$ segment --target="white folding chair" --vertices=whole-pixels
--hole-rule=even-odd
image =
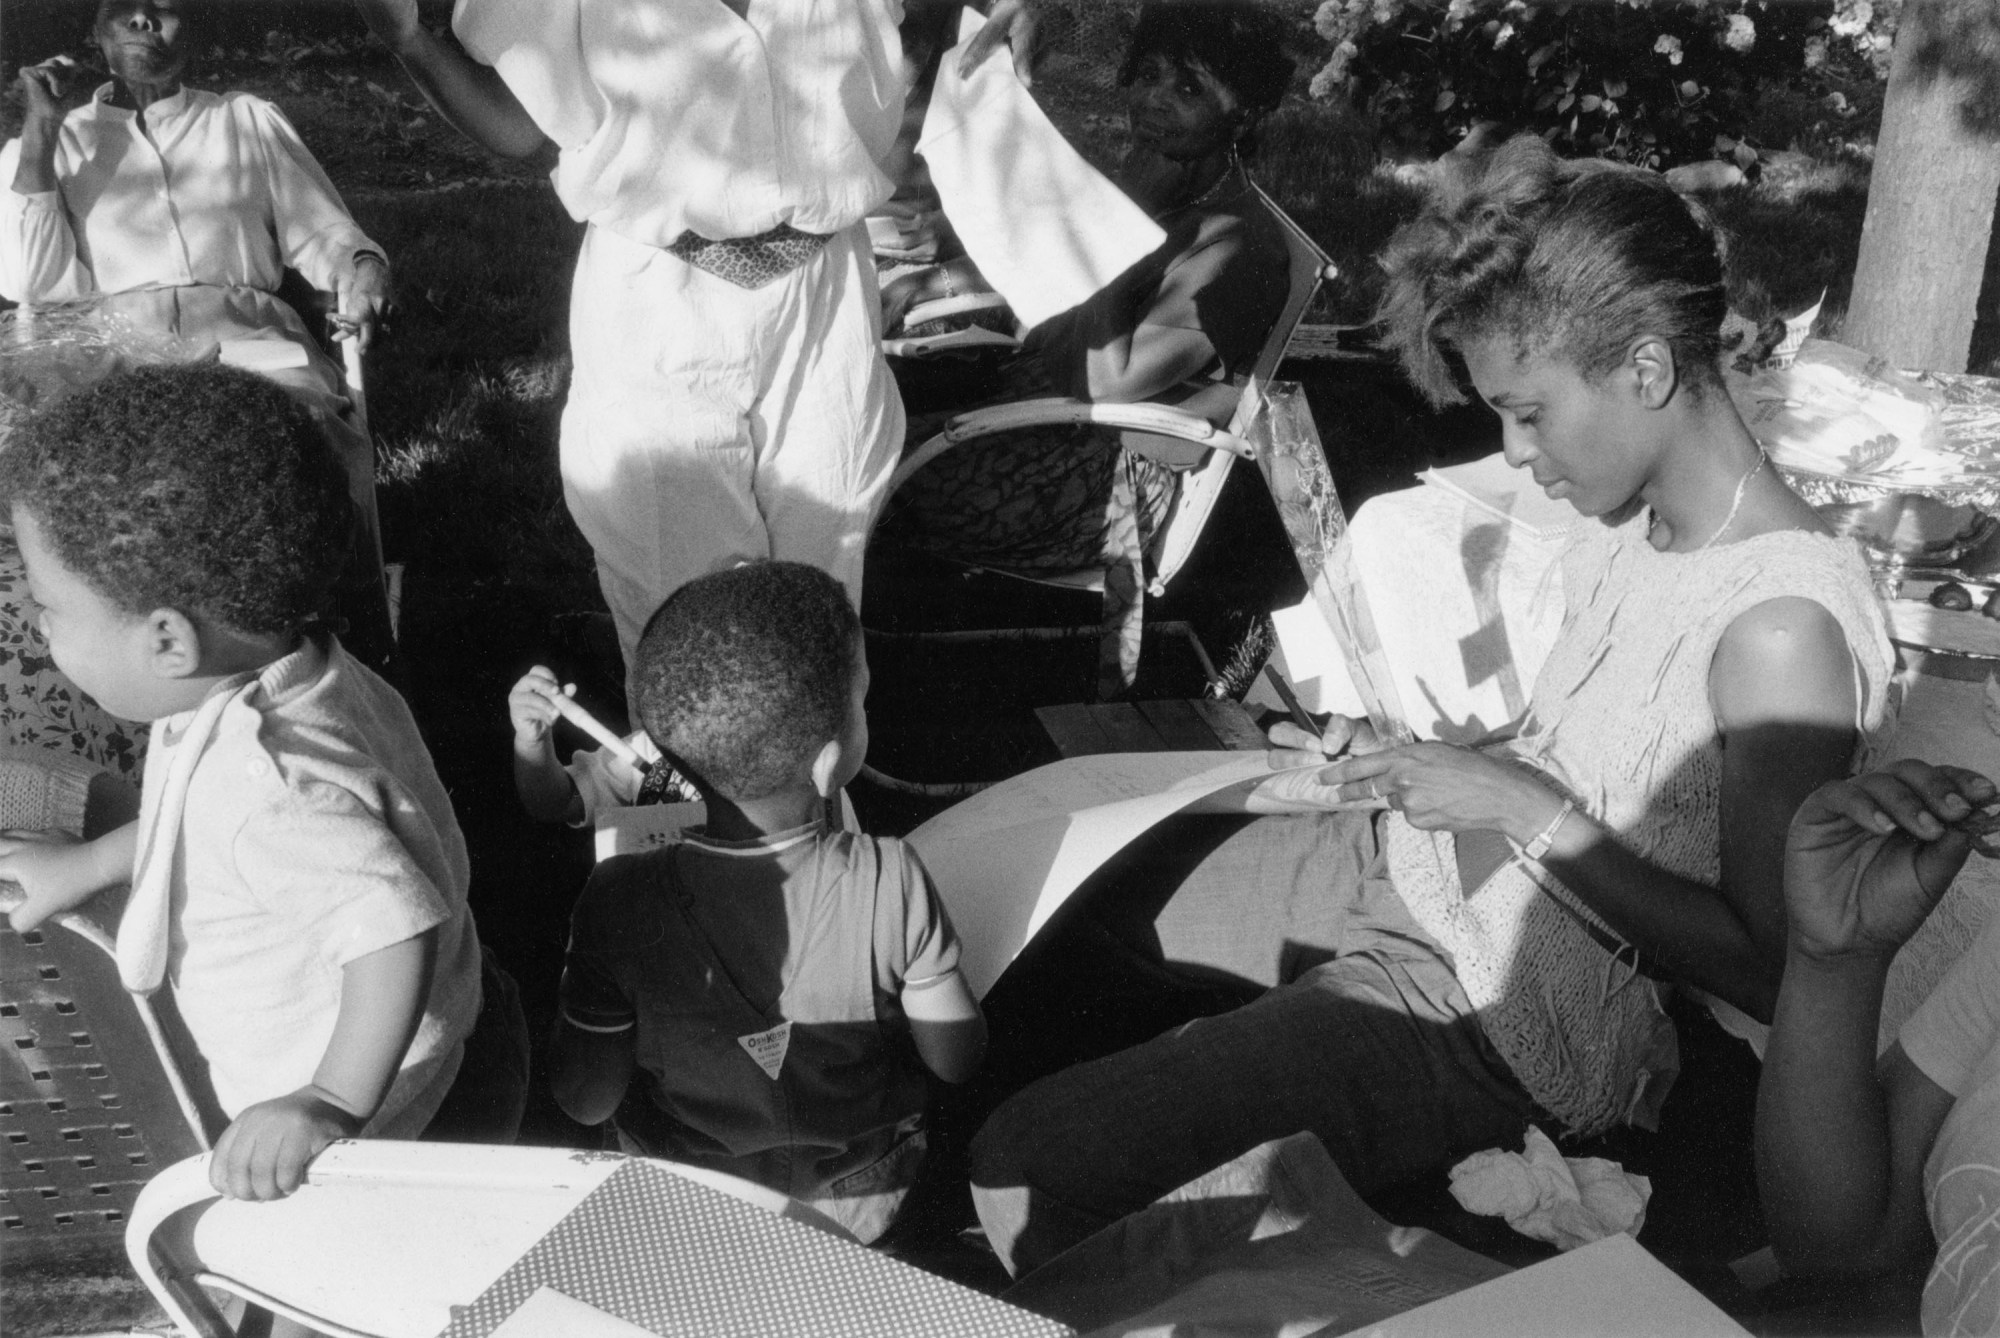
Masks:
[[[1250,371],[1239,380],[1234,408],[1225,428],[1186,408],[1155,404],[1107,404],[1065,397],[1049,397],[986,407],[953,417],[939,432],[908,454],[891,477],[890,497],[910,478],[943,454],[1000,433],[1038,426],[1089,423],[1126,432],[1126,446],[1185,471],[1171,513],[1154,537],[1148,557],[1152,573],[1147,592],[1156,597],[1163,593],[1194,549],[1237,458],[1251,458],[1254,452],[1246,437],[1295,332],[1321,285],[1338,273],[1329,256],[1258,187],[1257,196],[1283,229],[1289,258],[1287,299]],[[1105,577],[1100,568],[1052,577],[1019,577],[1036,583],[1101,592]]]
[[[1050,425],[1089,423],[1123,432],[1124,446],[1183,472],[1170,512],[1153,536],[1146,554],[1149,598],[1160,597],[1194,552],[1236,461],[1255,456],[1249,435],[1294,334],[1322,285],[1338,273],[1329,256],[1259,186],[1257,196],[1282,228],[1288,252],[1287,298],[1250,371],[1239,378],[1226,427],[1187,406],[1100,403],[1066,397],[1047,397],[975,409],[950,419],[941,430],[908,454],[891,477],[890,498],[912,476],[946,453],[1007,431]],[[925,783],[903,780],[866,765],[861,775],[881,788],[933,797],[960,797],[986,788],[986,782]],[[956,641],[1070,635],[1068,629],[873,633],[921,641],[935,638]],[[1107,575],[1101,567],[1052,576],[1034,576],[993,568],[999,574],[1047,586],[1102,593]],[[1206,664],[1206,653],[1188,630],[1197,654]]]
[[[4,1127],[4,1155],[0,1155],[0,1250],[16,1266],[46,1258],[74,1258],[101,1248],[113,1253],[143,1185],[163,1166],[208,1148],[226,1123],[187,1045],[169,995],[154,999],[125,992],[119,979],[110,924],[116,924],[116,899],[100,897],[81,912],[65,914],[32,931],[16,932],[0,921],[0,1038],[12,1060],[0,1070],[0,1127]],[[0,892],[0,914],[19,900],[19,889]]]

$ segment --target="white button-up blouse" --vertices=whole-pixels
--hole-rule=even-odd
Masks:
[[[108,102],[109,84],[64,120],[55,159],[58,191],[22,194],[11,189],[21,153],[18,139],[0,147],[0,295],[34,305],[149,288],[206,285],[276,291],[284,265],[296,268],[315,287],[328,290],[359,253],[382,254],[354,222],[323,171],[280,110],[254,95],[186,89],[150,105],[141,118]]]
[[[899,30],[903,0],[748,0],[744,17],[720,0],[457,0],[453,30],[473,57],[495,68],[539,127],[562,150],[553,183],[571,215],[644,245],[666,247],[688,230],[712,240],[756,236],[783,222],[808,233],[831,234],[854,224],[892,192],[881,166],[897,136],[905,91]]]

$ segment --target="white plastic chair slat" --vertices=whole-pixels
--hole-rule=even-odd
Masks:
[[[1253,448],[1237,434],[1219,429],[1203,417],[1169,406],[1146,404],[1100,404],[1081,400],[1051,397],[977,410],[951,419],[941,431],[907,454],[893,473],[889,490],[892,496],[908,479],[950,449],[985,436],[1035,426],[1074,424],[1086,422],[1115,429],[1153,433],[1198,443],[1248,459]]]
[[[200,1286],[230,1293],[253,1305],[292,1321],[324,1338],[388,1338],[383,1335],[352,1328],[299,1309],[244,1283],[239,1280],[208,1272],[194,1274],[193,1281]]]
[[[205,1150],[212,1147],[199,1102],[181,1068],[168,1035],[149,997],[128,992],[183,1119],[197,1144]],[[56,925],[82,939],[115,962],[116,948],[114,939],[101,925],[87,915],[77,912],[67,912],[51,918]],[[0,887],[0,913],[10,910],[25,897],[17,885]]]
[[[136,1273],[181,1332],[199,1338],[229,1338],[230,1330],[194,1282],[194,1271],[174,1256],[163,1228],[181,1211],[217,1197],[207,1178],[207,1155],[179,1162],[160,1171],[139,1195],[128,1222],[125,1239],[128,1258]]]
[[[996,292],[977,292],[954,295],[919,303],[909,308],[903,318],[903,327],[907,329],[965,313],[1003,308],[1007,306],[1007,298]]]
[[[1206,441],[1218,431],[1213,424],[1198,416],[1168,405],[1107,403],[1068,398],[1051,397],[997,405],[956,416],[947,423],[944,433],[956,443],[1021,427],[1086,423],[1121,429],[1157,432],[1193,441]]]
[[[357,424],[364,433],[369,432],[367,415],[365,381],[361,351],[355,338],[340,340],[346,392],[353,405]]]

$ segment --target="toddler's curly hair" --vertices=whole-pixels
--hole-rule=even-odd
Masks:
[[[790,561],[760,561],[697,578],[673,593],[647,623],[631,664],[642,726],[665,754],[702,786],[732,800],[756,800],[806,781],[820,748],[844,732],[861,636],[859,620],[841,584],[817,568]]]
[[[1539,137],[1527,133],[1504,142],[1481,167],[1444,177],[1423,214],[1398,230],[1380,257],[1389,282],[1377,316],[1411,380],[1436,405],[1462,401],[1449,354],[1492,335],[1512,339],[1516,357],[1558,355],[1593,379],[1616,367],[1639,335],[1658,335],[1671,346],[1680,378],[1697,395],[1719,385],[1726,301],[1723,240],[1706,208],[1677,192],[1657,173],[1598,160],[1562,161]]]
[[[32,514],[54,555],[113,603],[133,615],[165,607],[248,634],[290,634],[324,611],[324,602],[351,550],[355,516],[345,469],[307,410],[273,382],[245,371],[206,365],[145,368],[117,374],[32,416],[0,455],[0,495]]]

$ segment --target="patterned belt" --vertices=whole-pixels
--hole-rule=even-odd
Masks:
[[[756,290],[790,273],[817,255],[831,239],[830,235],[805,233],[783,223],[766,232],[753,237],[712,240],[687,231],[665,248],[667,252],[693,266],[744,289]]]

